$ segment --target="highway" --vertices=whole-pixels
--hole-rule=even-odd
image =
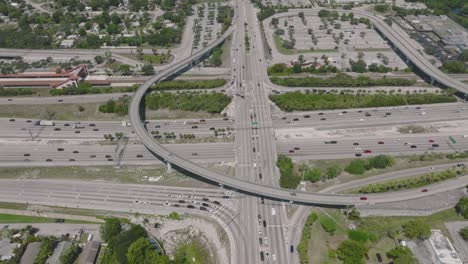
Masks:
[[[10,179],[0,179],[0,199],[5,202],[28,203],[40,205],[86,209],[155,215],[168,214],[175,211],[181,213],[185,213],[203,216],[215,220],[227,233],[230,241],[231,251],[231,263],[240,263],[238,253],[244,250],[244,238],[240,236],[241,232],[240,226],[236,222],[238,202],[239,197],[233,196],[229,198],[229,194],[219,189],[186,188],[150,185],[122,184],[107,182],[95,182],[60,180],[49,180],[43,179],[39,180],[27,179],[18,180]],[[201,206],[207,210],[200,210]],[[188,208],[189,204],[192,208]]]

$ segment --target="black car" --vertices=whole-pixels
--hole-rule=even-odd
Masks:
[[[209,199],[205,197],[201,199],[204,201],[209,201]]]
[[[439,144],[432,144],[432,147],[439,147]]]
[[[222,204],[218,201],[213,201],[213,203],[217,205],[221,205]]]
[[[202,206],[201,205],[199,209],[203,211],[207,211],[207,208],[206,208]]]
[[[360,153],[356,153],[355,156],[357,157],[361,157],[363,155]]]
[[[192,205],[187,205],[187,208],[192,209],[194,209],[196,207]]]
[[[319,120],[324,121],[326,120],[326,118],[322,118]]]
[[[177,202],[181,203],[185,203],[185,201],[184,200],[180,200]]]
[[[360,143],[356,142],[352,144],[355,146],[360,145],[358,144]]]
[[[417,146],[416,145],[412,145],[409,147],[413,148],[417,148]]]
[[[90,127],[94,127],[97,126],[93,123],[89,124]]]
[[[24,157],[29,156],[31,155],[27,153],[23,155],[26,156]]]
[[[205,203],[202,203],[202,206],[207,207],[209,207],[209,204]]]

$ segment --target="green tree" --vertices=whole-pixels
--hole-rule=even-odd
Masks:
[[[418,239],[424,240],[430,237],[431,233],[429,225],[421,220],[412,220],[402,226],[406,237],[410,238],[411,239],[417,238]]]
[[[336,177],[340,174],[342,170],[339,166],[335,165],[332,166],[328,167],[327,168],[325,173],[327,178],[328,179],[332,179]]]
[[[345,171],[351,174],[362,174],[366,171],[366,167],[367,163],[363,160],[357,159],[359,160],[353,160],[349,165],[345,167]]]
[[[73,264],[81,252],[82,251],[80,246],[77,244],[73,244],[62,252],[59,258],[61,264]]]
[[[460,199],[455,206],[456,212],[461,215],[466,219],[468,219],[468,197],[464,197]]]
[[[350,240],[344,240],[340,245],[337,250],[337,255],[339,259],[343,261],[344,264],[365,264],[365,260],[364,257],[366,252],[367,254],[368,249],[364,244],[356,241]]]
[[[382,169],[393,165],[394,164],[394,160],[391,156],[385,155],[379,155],[369,159],[369,165],[374,168]]]
[[[128,264],[161,264],[170,263],[169,257],[161,255],[156,251],[154,246],[151,244],[147,238],[142,237],[137,240],[131,244],[128,250],[127,255]]]
[[[122,230],[120,220],[116,218],[106,218],[104,223],[101,227],[101,236],[105,242],[107,242],[118,235],[119,235]]]
[[[464,73],[467,71],[465,66],[463,62],[459,61],[446,61],[442,66],[442,70],[448,73]]]
[[[466,50],[463,50],[459,57],[460,60],[466,62],[468,62],[468,49],[464,49]],[[465,6],[468,7],[468,4]]]
[[[154,68],[153,66],[149,64],[145,64],[142,68],[142,73],[145,75],[154,75],[155,73]]]
[[[387,252],[387,256],[392,259],[394,264],[398,263],[403,264],[411,264],[416,263],[411,251],[408,247],[398,246],[394,248]]]
[[[104,62],[104,58],[102,56],[98,55],[94,57],[94,59],[97,64],[100,64]]]
[[[304,173],[304,180],[314,182],[316,182],[320,180],[322,175],[322,171],[318,168],[312,168],[314,169],[307,168]]]

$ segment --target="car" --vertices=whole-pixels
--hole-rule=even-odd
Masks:
[[[215,127],[211,127],[210,129],[211,131],[215,130]]]
[[[204,201],[209,201],[209,199],[205,197],[201,199]]]
[[[223,118],[223,121],[228,121],[230,119],[228,118]]]
[[[411,145],[410,148],[417,148],[417,146],[415,145]]]
[[[185,203],[185,201],[183,200],[178,200],[179,203]]]
[[[293,121],[299,121],[299,118],[293,118]]]
[[[143,155],[139,154],[135,156],[138,158],[143,158]]]
[[[262,196],[261,200],[261,204],[264,204],[265,202],[264,198]]]
[[[90,155],[90,158],[96,158],[96,155]]]
[[[428,189],[422,189],[421,192],[428,192]]]
[[[33,121],[31,120],[26,120],[27,123],[31,123]]]
[[[70,157],[69,162],[75,162],[75,159],[71,158]]]
[[[272,254],[272,260],[275,261],[276,261],[276,255],[274,254]]]
[[[391,115],[391,113],[389,112],[387,112],[386,115],[387,116]]]
[[[107,161],[113,161],[113,159],[112,158],[108,158]]]
[[[262,251],[260,251],[260,257],[261,261],[264,261],[265,259],[264,252]]]
[[[310,115],[305,115],[302,117],[306,118],[310,118]]]
[[[260,225],[258,228],[258,233],[261,234],[262,233],[262,229]]]
[[[56,131],[61,131],[61,128],[57,127],[52,130]]]
[[[199,127],[195,125],[195,126],[190,127],[193,129],[197,129]]]
[[[9,119],[10,122],[15,122],[17,120],[13,119]]]
[[[287,119],[287,117],[283,117],[280,119],[285,120]]]
[[[72,152],[75,154],[78,154],[80,152],[76,150]]]
[[[325,121],[327,119],[325,118],[320,118],[320,121]]]
[[[292,153],[296,152],[292,149],[288,151],[290,152],[288,153]]]
[[[433,144],[430,146],[435,147],[439,147],[439,144]]]
[[[207,208],[202,206],[200,206],[199,209],[203,211],[207,211]]]
[[[29,153],[25,153],[24,156],[26,157],[31,156]]]
[[[347,111],[343,111],[340,113],[345,114],[347,113]]]
[[[9,98],[8,101],[12,101],[14,99]]]
[[[369,113],[367,112],[366,111],[365,116],[368,117],[373,116]]]
[[[323,115],[323,113],[321,112],[319,113],[317,114],[319,115]]]
[[[202,203],[202,206],[209,207],[210,207],[210,205],[206,203]]]
[[[111,158],[111,155],[105,155],[105,158]]]
[[[353,144],[354,146],[358,146],[360,144],[358,142],[354,142]]]
[[[171,205],[167,200],[164,204],[164,206],[170,206]]]
[[[135,204],[139,204],[142,202],[139,200],[134,200],[133,203]]]
[[[215,200],[215,201],[212,202],[217,205],[221,205],[221,203],[220,202]]]
[[[194,156],[198,156],[198,153],[196,152],[194,152],[190,155]]]
[[[30,162],[30,160],[28,159],[24,159],[25,162]]]
[[[378,144],[384,144],[384,142],[383,141],[379,141]]]
[[[176,207],[180,207],[180,205],[178,204],[174,204],[171,206]]]
[[[363,153],[372,153],[372,150],[367,149],[363,151],[365,152]]]
[[[194,209],[196,207],[192,205],[187,205],[187,208],[192,209]]]
[[[199,122],[204,123],[207,121],[204,119],[200,119]]]
[[[232,197],[225,195],[221,197],[224,199],[228,199]]]
[[[64,151],[64,148],[57,148],[57,151]]]
[[[89,125],[90,127],[94,127],[97,126],[93,123],[90,123]]]
[[[56,221],[54,222],[58,223],[62,223],[66,220],[59,218],[54,220]]]
[[[259,173],[259,178],[262,179],[262,173]]]
[[[63,99],[58,99],[58,102],[63,102]]]
[[[294,150],[300,150],[300,147],[296,147],[298,146],[294,147]]]
[[[67,127],[71,125],[69,123],[65,123],[65,124],[63,125]]]
[[[76,133],[82,133],[78,130],[76,131],[74,132]]]
[[[457,167],[465,167],[465,164],[461,163],[456,164]]]
[[[99,129],[98,128],[94,128],[93,131],[99,131]]]
[[[333,140],[333,141],[328,142],[331,144],[337,144],[337,141]]]
[[[290,252],[293,253],[294,253],[294,246],[292,245],[290,245]]]
[[[267,224],[266,225],[266,220],[263,220],[263,227],[266,228]]]
[[[428,142],[431,143],[436,142],[432,139],[429,139]]]
[[[359,200],[367,200],[368,198],[363,196],[359,198],[361,199]]]
[[[363,155],[360,153],[355,153],[356,158],[357,157],[361,157]]]
[[[422,108],[418,106],[419,107],[414,108],[417,109],[418,109],[418,110]]]
[[[52,162],[52,159],[46,159],[46,162]]]

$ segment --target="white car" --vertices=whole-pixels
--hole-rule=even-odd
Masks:
[[[167,201],[163,204],[166,206],[170,206],[171,204]]]
[[[276,261],[276,255],[274,254],[272,254],[272,260],[275,261]]]
[[[132,203],[139,204],[142,202],[140,200],[134,200],[134,202]]]

